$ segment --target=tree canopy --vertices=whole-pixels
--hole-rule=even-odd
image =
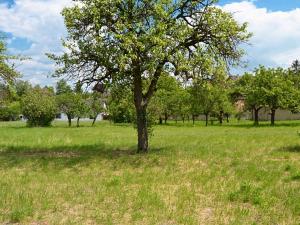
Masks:
[[[16,59],[16,57],[7,55],[6,52],[7,51],[6,46],[4,40],[0,38],[0,77],[3,81],[8,82],[9,82],[13,81],[16,77],[20,76],[19,75],[18,71],[17,73],[13,66],[9,64],[8,60],[11,59]]]

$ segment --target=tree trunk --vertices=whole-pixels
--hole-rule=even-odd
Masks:
[[[70,128],[72,124],[72,120],[71,116],[67,115],[68,120],[68,124]]]
[[[184,124],[185,122],[185,116],[182,116],[182,120]]]
[[[255,108],[254,111],[254,125],[257,126],[259,125],[259,112],[260,108]]]
[[[224,124],[223,123],[223,115],[224,117],[223,113],[224,115],[223,111],[220,111],[219,118],[220,125]]]
[[[94,126],[98,115],[93,118],[92,126]]]
[[[148,153],[148,143],[147,110],[147,106],[151,98],[155,92],[158,80],[160,76],[164,66],[167,60],[161,61],[157,66],[147,92],[144,95],[143,90],[142,74],[141,65],[139,59],[133,62],[134,68],[134,86],[133,90],[134,94],[134,99],[136,111],[137,120],[138,142],[138,146],[137,153]]]
[[[140,153],[144,153],[148,152],[148,139],[147,120],[147,115],[146,108],[145,106],[143,107],[139,107],[136,109],[137,117],[137,121],[138,139],[138,147],[137,152]]]
[[[208,114],[205,114],[206,126],[208,126],[208,122],[209,116]]]
[[[80,125],[79,123],[80,121],[80,117],[78,117],[77,120],[77,127],[81,126]]]
[[[194,124],[195,126],[195,115],[192,115],[193,126]]]
[[[166,114],[165,112],[165,118],[164,116],[165,124],[167,124],[168,116],[167,112]]]
[[[226,116],[226,120],[228,124],[229,122],[229,114],[227,112]]]
[[[134,98],[136,113],[136,122],[137,126],[138,140],[137,153],[147,153],[148,151],[148,139],[147,118],[147,105],[144,98],[143,93],[142,83],[142,79],[138,67],[137,69],[137,74],[135,75],[134,82]]]
[[[275,117],[276,109],[271,109],[271,126],[274,126],[275,124]]]
[[[159,124],[162,125],[163,121],[162,117],[160,115],[159,120]]]

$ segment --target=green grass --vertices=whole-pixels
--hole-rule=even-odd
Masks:
[[[280,122],[276,127],[270,127],[265,123],[260,127],[252,127],[250,122],[234,123],[230,125],[204,127],[202,123],[195,126],[180,123],[155,127],[151,142],[151,152],[146,155],[135,155],[136,137],[134,129],[129,125],[111,125],[107,123],[100,123],[95,127],[86,126],[78,128],[67,128],[66,124],[56,123],[52,128],[27,128],[21,123],[0,123],[0,224],[133,224],[296,224],[300,224],[300,138],[298,134],[300,122]]]

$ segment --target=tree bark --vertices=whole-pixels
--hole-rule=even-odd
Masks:
[[[142,82],[141,75],[137,72],[134,79],[134,97],[136,112],[136,120],[137,126],[138,140],[137,153],[147,153],[148,151],[148,139],[147,118],[147,105],[144,98],[143,93],[142,86]]]
[[[147,114],[146,107],[144,106],[140,107],[139,106],[136,110],[137,116],[137,121],[138,139],[138,147],[137,152],[140,153],[144,153],[148,152],[148,139],[147,120]]]
[[[165,124],[167,124],[168,116],[168,114],[166,112],[164,116],[166,116],[164,118]]]
[[[192,115],[193,126],[194,124],[195,126],[195,115]]]
[[[257,126],[259,125],[259,112],[260,108],[254,108],[254,125]]]
[[[68,124],[70,128],[72,124],[72,119],[70,115],[67,115],[68,120]]]
[[[271,109],[271,126],[274,126],[275,124],[275,119],[276,109]]]
[[[206,126],[208,126],[208,122],[209,116],[208,114],[205,114],[206,124]]]
[[[142,73],[140,63],[138,58],[137,60],[133,62],[134,66],[134,81],[133,85],[134,99],[137,119],[136,117],[138,136],[138,144],[137,153],[148,153],[148,139],[147,118],[147,107],[150,100],[156,90],[157,83],[167,59],[162,60],[157,66],[147,92],[144,95],[143,92]]]

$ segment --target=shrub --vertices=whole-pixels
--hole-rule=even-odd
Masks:
[[[12,102],[6,105],[7,106],[2,106],[0,109],[0,120],[3,121],[14,121],[18,120],[21,113],[20,107],[20,103],[16,101],[17,102]]]
[[[50,126],[52,121],[54,120],[57,113],[57,108],[55,98],[53,94],[48,90],[47,89],[35,88],[30,91],[23,96],[21,103],[21,109],[24,116],[27,120],[27,125],[30,126]]]

